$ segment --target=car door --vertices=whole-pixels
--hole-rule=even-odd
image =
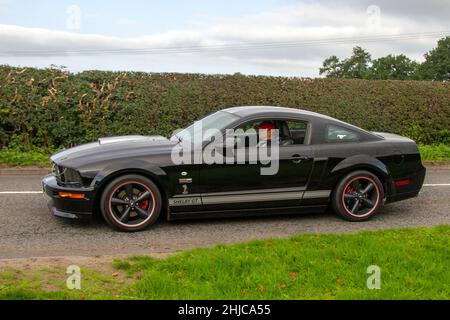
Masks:
[[[299,206],[304,192],[306,188],[313,165],[313,152],[305,138],[306,131],[311,129],[307,122],[302,121],[305,133],[302,139],[295,141],[291,144],[279,146],[278,156],[269,164],[263,164],[259,161],[253,163],[247,160],[252,159],[260,152],[258,146],[246,145],[239,147],[245,149],[246,158],[245,162],[234,161],[229,163],[202,165],[199,169],[199,191],[201,195],[204,210],[213,210],[287,207]],[[263,174],[262,170],[273,171],[272,174]],[[271,170],[276,168],[276,161],[278,165],[278,170]]]

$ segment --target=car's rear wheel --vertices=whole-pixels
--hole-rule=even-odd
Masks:
[[[108,224],[116,229],[123,231],[140,231],[145,229],[156,221],[161,210],[161,194],[155,184],[149,179],[143,176],[134,174],[121,176],[110,182],[104,190],[101,199],[100,203],[102,214]]]
[[[361,170],[359,171],[355,171],[342,178],[333,192],[332,199],[332,206],[335,212],[347,220],[352,221],[364,221],[369,219],[379,212],[383,206],[384,192],[382,184],[377,176],[367,171]]]

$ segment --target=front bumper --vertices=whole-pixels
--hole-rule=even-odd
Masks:
[[[56,216],[65,218],[78,219],[88,218],[92,216],[94,205],[94,190],[91,188],[77,188],[67,187],[59,185],[54,175],[50,174],[42,180],[42,185],[43,191],[50,199],[48,206],[51,213]],[[76,199],[62,198],[59,196],[59,192],[81,193],[85,195],[83,199]]]

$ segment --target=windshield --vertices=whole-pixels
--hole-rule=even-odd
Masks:
[[[175,134],[171,138],[171,140],[191,141],[196,143],[205,141],[213,135],[207,131],[211,129],[216,129],[220,130],[226,127],[238,119],[240,118],[235,115],[227,112],[218,111],[199,120],[194,123],[186,128]]]

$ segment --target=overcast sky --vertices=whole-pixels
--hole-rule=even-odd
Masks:
[[[219,1],[203,0],[129,0],[125,1],[75,0],[0,0],[0,64],[47,67],[52,64],[63,65],[75,72],[88,69],[149,71],[156,72],[235,73],[316,77],[323,60],[333,54],[343,58],[349,56],[353,46],[360,45],[370,51],[374,58],[385,55],[402,53],[421,62],[424,53],[434,47],[438,38],[450,34],[450,0],[406,1],[382,0],[365,1],[236,0]],[[144,49],[144,53],[136,54],[136,49]],[[429,35],[438,31],[441,35]],[[114,54],[105,53],[112,50]]]

